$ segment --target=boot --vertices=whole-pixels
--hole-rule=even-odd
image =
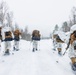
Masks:
[[[53,48],[54,51],[57,51],[55,50],[57,49]]]
[[[33,53],[35,51],[33,47]]]
[[[17,48],[13,47],[13,51]]]
[[[76,63],[72,64],[72,68],[75,72],[76,70]]]
[[[58,54],[61,55],[62,54],[61,51],[58,51]]]
[[[37,47],[36,50],[37,52]]]

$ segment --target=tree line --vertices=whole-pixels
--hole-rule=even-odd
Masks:
[[[66,32],[70,31],[70,27],[74,25],[75,23],[76,25],[76,7],[73,7],[71,10],[71,15],[69,17],[69,21],[67,21],[63,22],[61,28],[59,28],[58,24],[56,24],[54,29],[53,32],[59,30],[59,29],[65,32]]]

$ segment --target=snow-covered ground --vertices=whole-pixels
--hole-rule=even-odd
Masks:
[[[57,53],[57,51],[53,51],[52,47],[53,48],[52,40],[50,39],[48,40],[41,40],[39,43],[38,51],[32,52],[32,43],[28,42],[30,41],[21,40],[20,43],[20,50],[18,51],[9,51],[12,53],[8,56],[3,56],[3,54],[2,54],[4,49],[3,49],[4,47],[2,46],[2,50],[0,54],[0,75],[74,75],[74,74],[71,69],[70,64],[70,60],[68,56],[68,52],[63,56],[59,56]],[[64,53],[66,45],[64,43],[63,46],[63,53]]]

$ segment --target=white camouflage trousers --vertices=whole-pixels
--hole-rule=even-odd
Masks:
[[[5,50],[6,52],[8,48],[10,51],[11,47],[11,41],[6,41],[5,44]]]
[[[19,41],[14,41],[14,47],[17,49],[19,49]]]
[[[38,41],[33,40],[33,48],[36,50],[38,47]]]
[[[74,50],[74,49],[70,44],[69,50],[69,54],[68,52],[69,58],[76,57],[76,50]]]
[[[57,42],[55,41],[53,41],[53,46],[55,50],[57,46]]]
[[[62,43],[57,43],[57,48],[62,48]]]

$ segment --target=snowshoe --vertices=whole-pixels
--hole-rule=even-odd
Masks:
[[[4,54],[5,55],[10,55],[9,50],[7,49]]]
[[[13,51],[19,51],[19,49],[17,49],[14,47],[13,46]]]
[[[4,53],[4,56],[9,55],[11,54],[9,53]]]
[[[10,53],[4,53],[4,55],[10,55]]]
[[[19,49],[16,49],[16,51],[19,51]]]

